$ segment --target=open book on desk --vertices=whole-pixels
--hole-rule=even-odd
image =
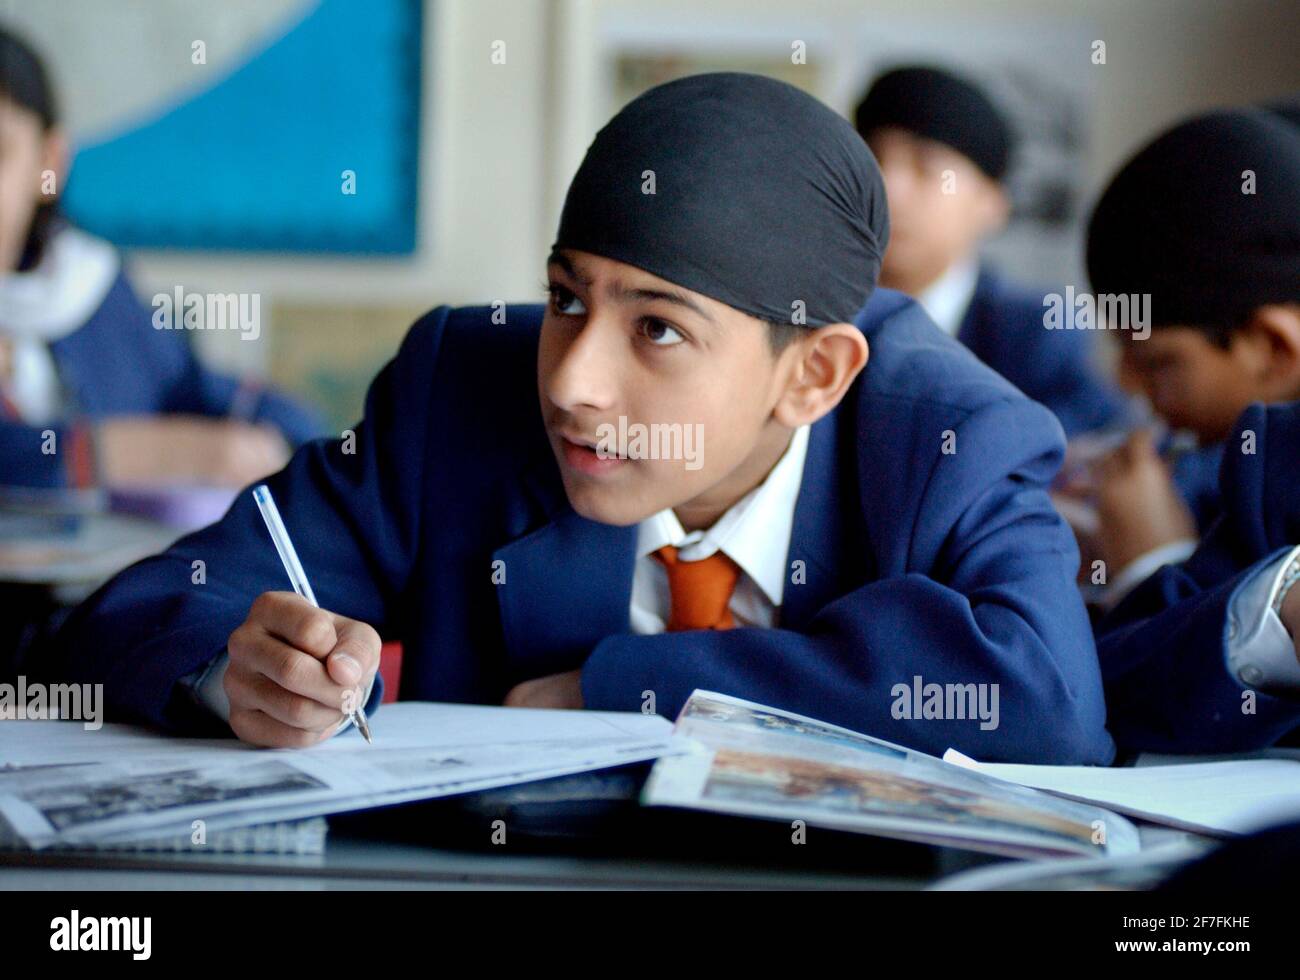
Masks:
[[[751,816],[1018,857],[1122,855],[1139,851],[1137,829],[1124,818],[1099,807],[1058,798],[947,763],[938,758],[816,720],[715,693],[696,690],[680,713],[674,731],[697,744],[696,750],[658,759],[642,794],[643,803]]]
[[[89,732],[76,722],[0,720],[0,820],[29,847],[125,842],[190,834],[199,820],[206,832],[280,822],[433,798],[654,759],[677,746],[667,719],[631,712],[561,711],[413,702],[385,705],[371,720],[375,743],[368,746],[354,728],[306,750],[261,750],[230,739],[206,740],[176,739],[128,726],[110,725]]]

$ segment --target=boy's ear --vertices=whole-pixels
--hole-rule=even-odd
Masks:
[[[837,323],[811,329],[808,336],[797,339],[782,352],[782,359],[789,359],[786,384],[773,410],[774,418],[786,427],[793,428],[815,422],[836,407],[856,377],[866,365],[869,355],[869,346],[863,333],[853,324]]]
[[[1245,357],[1247,368],[1260,388],[1261,399],[1268,401],[1287,401],[1300,397],[1300,304],[1273,304],[1255,308],[1247,322],[1234,334],[1235,346],[1240,347],[1239,356]]]

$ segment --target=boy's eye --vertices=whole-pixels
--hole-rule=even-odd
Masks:
[[[673,346],[686,340],[677,330],[662,320],[650,316],[641,320],[639,324],[639,333],[653,345],[664,347]]]
[[[585,308],[572,291],[558,284],[550,284],[549,290],[552,309],[559,315],[570,316],[582,315],[586,312]]]

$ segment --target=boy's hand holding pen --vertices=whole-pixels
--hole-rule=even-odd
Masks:
[[[350,717],[369,742],[369,730],[361,702],[379,666],[381,640],[377,632],[367,624],[319,608],[266,487],[253,490],[269,529],[276,522],[283,534],[271,533],[296,592],[265,592],[255,600],[245,621],[232,633],[228,641],[229,663],[223,684],[231,705],[230,724],[236,735],[248,743],[269,747],[309,747],[330,738]]]

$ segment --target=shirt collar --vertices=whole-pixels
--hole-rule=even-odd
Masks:
[[[930,316],[945,333],[955,337],[959,332],[962,320],[973,298],[978,280],[979,269],[977,260],[972,257],[954,263],[934,282],[919,294],[917,298]]]
[[[786,576],[785,564],[793,524],[794,510],[801,485],[809,438],[809,425],[795,430],[786,451],[764,481],[734,504],[709,529],[685,532],[671,508],[660,511],[638,524],[637,557],[644,557],[666,545],[675,545],[684,561],[701,560],[721,549],[757,584],[775,607],[781,607]]]

